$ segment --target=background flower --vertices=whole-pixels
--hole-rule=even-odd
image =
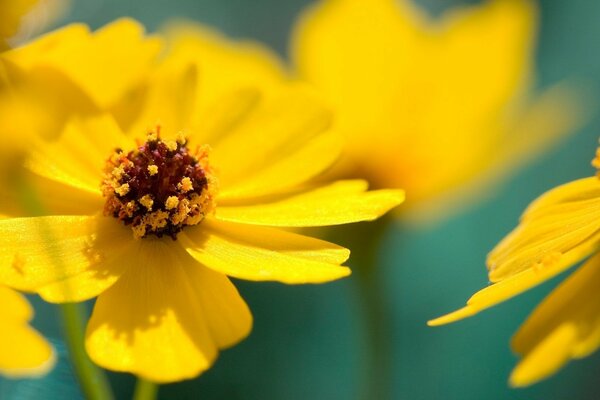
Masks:
[[[379,187],[399,187],[408,191],[408,205],[424,207],[420,215],[430,219],[434,211],[447,213],[452,206],[465,205],[465,194],[473,195],[484,188],[488,190],[493,182],[577,127],[583,110],[574,93],[566,87],[556,87],[534,97],[528,91],[533,80],[533,57],[538,17],[535,3],[523,0],[491,0],[479,5],[452,10],[438,19],[430,18],[410,1],[374,0],[366,7],[360,0],[325,0],[317,3],[303,14],[295,28],[292,53],[298,75],[323,91],[339,112],[339,128],[349,140],[344,157],[337,173],[341,176],[364,177]],[[416,210],[412,209],[407,215],[414,218]]]

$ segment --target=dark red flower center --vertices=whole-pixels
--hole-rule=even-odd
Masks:
[[[216,182],[208,163],[208,146],[199,146],[192,152],[188,147],[187,141],[181,134],[173,141],[160,139],[160,126],[156,131],[149,133],[146,141],[136,149],[126,152],[117,148],[106,162],[102,191],[106,201],[104,213],[123,221],[124,225],[132,226],[135,238],[143,238],[149,235],[160,237],[167,235],[175,239],[178,233],[187,225],[195,225],[201,222],[207,214],[213,212],[215,207]]]

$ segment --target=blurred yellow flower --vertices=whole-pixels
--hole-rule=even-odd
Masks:
[[[154,382],[168,382],[195,377],[212,365],[220,349],[230,347],[248,335],[253,321],[250,311],[227,276],[256,281],[278,281],[290,284],[328,282],[351,273],[343,264],[350,251],[330,243],[275,228],[333,225],[375,219],[401,202],[404,194],[396,190],[367,191],[367,182],[357,180],[318,185],[307,183],[334,162],[341,148],[339,137],[329,129],[331,116],[314,93],[296,84],[260,91],[261,81],[239,79],[265,60],[248,55],[255,51],[241,45],[237,61],[233,45],[222,47],[214,40],[201,57],[176,46],[160,66],[111,113],[71,117],[57,141],[35,145],[26,164],[34,178],[32,182],[50,212],[42,217],[9,218],[0,222],[0,282],[12,287],[39,293],[45,300],[56,303],[81,301],[98,296],[87,330],[86,347],[92,360],[108,369],[131,372]],[[93,93],[121,78],[121,68],[109,68],[103,80],[87,90]],[[196,59],[224,61],[210,67]],[[63,269],[50,262],[55,259],[62,259]],[[207,97],[214,98],[213,104],[204,104]]]
[[[519,226],[502,241],[489,255],[487,262],[490,280],[493,284],[472,296],[464,308],[430,322],[430,326],[452,322],[475,314],[517,295],[550,279],[587,257],[593,256],[539,305],[512,340],[512,347],[523,358],[511,375],[510,381],[513,386],[527,386],[554,373],[570,360],[587,356],[600,346],[600,295],[598,289],[600,281],[600,217],[600,180],[597,176],[566,183],[546,193],[531,204],[521,218]],[[600,149],[593,165],[600,168]]]
[[[15,378],[20,377],[36,376],[46,373],[54,364],[55,356],[52,348],[41,335],[28,325],[33,316],[33,309],[22,295],[13,290],[0,285],[0,318],[2,322],[2,328],[0,332],[0,374],[6,376]]]
[[[576,96],[565,87],[556,87],[532,99],[525,96],[532,81],[534,43],[538,13],[532,2],[525,0],[490,0],[481,5],[452,10],[438,20],[432,20],[407,0],[322,0],[305,12],[295,30],[292,53],[299,76],[309,81],[325,94],[339,114],[338,125],[349,141],[343,160],[335,172],[338,176],[366,178],[377,187],[401,187],[407,191],[407,206],[421,206],[404,214],[414,215],[419,210],[423,216],[439,211],[447,212],[449,201],[464,203],[464,194],[473,195],[481,186],[506,173],[572,130],[579,120],[577,105],[571,100]]]

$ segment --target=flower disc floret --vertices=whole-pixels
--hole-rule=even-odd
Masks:
[[[161,140],[159,127],[154,131],[149,133],[145,142],[136,149],[128,152],[118,149],[109,157],[106,163],[102,185],[102,192],[106,200],[104,211],[105,215],[114,217],[131,227],[136,238],[142,238],[152,235],[159,237],[166,235],[176,239],[177,234],[186,226],[199,224],[206,216],[215,210],[216,181],[208,163],[209,146],[199,146],[192,152],[188,147],[186,138],[179,134],[176,140]]]

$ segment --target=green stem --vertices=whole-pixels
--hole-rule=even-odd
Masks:
[[[114,398],[107,378],[104,372],[91,362],[85,350],[84,343],[85,311],[84,304],[66,303],[59,306],[61,313],[65,339],[72,364],[83,392],[86,399],[95,400],[110,400]],[[21,203],[30,216],[40,216],[48,214],[34,189],[23,176],[18,176],[12,181]],[[56,241],[50,226],[42,227],[40,233],[46,241],[51,242]],[[59,270],[65,268],[63,259],[53,256],[53,261]]]
[[[133,396],[133,400],[152,400],[156,399],[158,392],[159,387],[156,383],[146,380],[142,378],[138,378]]]
[[[362,313],[365,356],[364,362],[360,363],[363,378],[362,385],[359,390],[358,398],[362,400],[386,400],[392,397],[392,356],[393,345],[392,328],[384,294],[385,291],[381,274],[379,270],[379,251],[382,238],[393,220],[387,216],[375,222],[356,224],[352,226],[345,226],[343,231],[339,231],[339,242],[352,250],[350,264],[353,270],[354,281]]]
[[[85,313],[84,304],[80,303],[67,303],[59,305],[64,329],[65,338],[73,366],[83,392],[86,399],[99,400],[105,400],[114,399],[106,375],[95,365],[91,361],[85,351],[84,344],[84,317]]]

